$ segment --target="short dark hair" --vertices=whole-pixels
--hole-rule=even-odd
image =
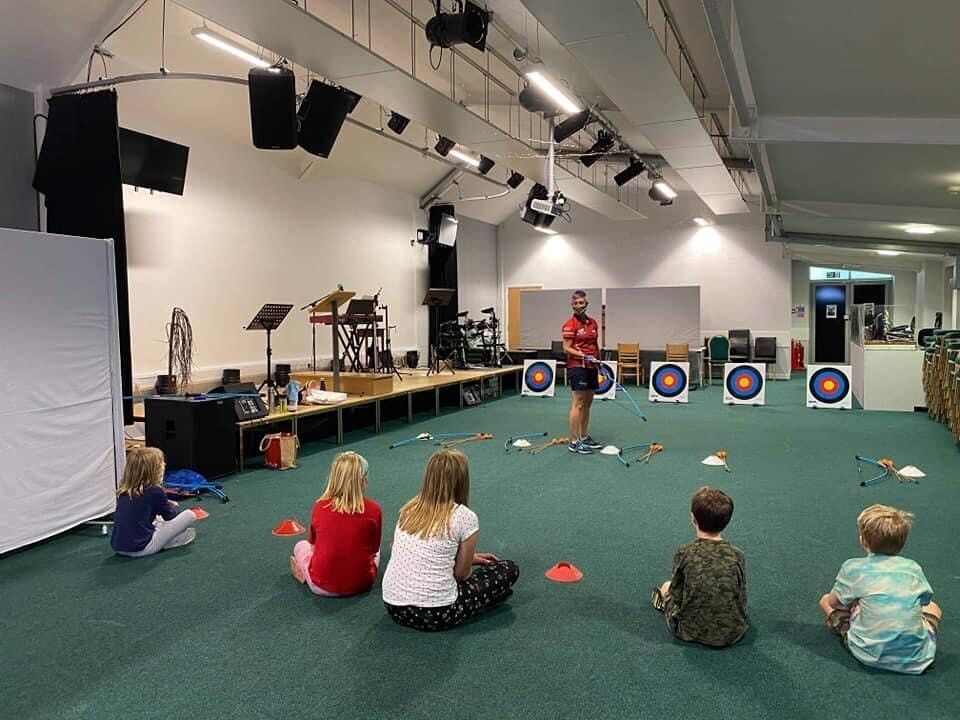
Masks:
[[[576,290],[571,294],[571,299],[582,298],[587,298],[587,293],[583,290]]]
[[[691,511],[700,530],[709,533],[719,533],[729,524],[734,510],[734,504],[731,498],[721,490],[705,485],[695,492],[691,501]]]

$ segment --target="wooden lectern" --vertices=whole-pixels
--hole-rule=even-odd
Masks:
[[[302,309],[308,309],[313,314],[320,312],[325,313],[330,313],[332,317],[332,346],[333,360],[332,364],[333,378],[333,388],[334,392],[340,392],[339,332],[338,321],[338,311],[347,301],[354,297],[355,293],[351,291],[344,291],[340,290],[328,294]],[[314,371],[316,371],[315,346],[314,342]],[[315,334],[315,323],[313,326]]]

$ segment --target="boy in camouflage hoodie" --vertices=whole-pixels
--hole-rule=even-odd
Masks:
[[[680,640],[716,647],[724,647],[738,642],[747,631],[745,564],[743,552],[722,538],[721,533],[732,518],[734,504],[730,497],[718,489],[703,486],[693,495],[691,505],[691,522],[697,532],[695,541],[678,547],[674,555],[672,579],[653,590],[652,603],[655,608],[665,613],[668,630]]]

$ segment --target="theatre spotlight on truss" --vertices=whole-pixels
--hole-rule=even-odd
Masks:
[[[441,11],[440,0],[435,0],[435,16],[428,21],[425,27],[425,36],[432,46],[438,46],[442,48],[449,48],[459,44],[466,44],[482,52],[485,51],[490,13],[468,0],[454,0],[454,6],[459,11],[455,13],[445,13]]]

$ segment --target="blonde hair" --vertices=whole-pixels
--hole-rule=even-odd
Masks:
[[[351,451],[339,454],[333,461],[328,477],[326,489],[319,500],[329,500],[331,508],[336,512],[347,514],[359,514],[364,512],[364,483],[368,474],[368,463],[362,456]]]
[[[127,452],[124,473],[116,495],[126,495],[132,498],[139,496],[151,487],[162,485],[165,464],[164,455],[160,449],[152,447],[134,447]]]
[[[912,526],[913,514],[886,505],[874,504],[864,510],[857,518],[858,529],[863,542],[871,552],[886,555],[896,555],[902,550]]]
[[[401,509],[398,524],[398,528],[411,535],[417,535],[424,540],[439,536],[450,537],[450,519],[456,504],[469,505],[469,470],[467,457],[460,450],[439,450],[432,455],[427,464],[421,492],[405,504]]]

